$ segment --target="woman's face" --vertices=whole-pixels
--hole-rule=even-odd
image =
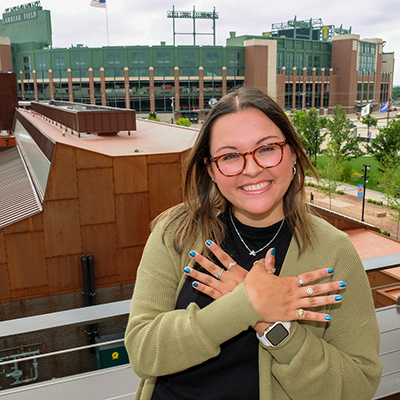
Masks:
[[[292,179],[292,166],[297,157],[287,144],[283,151],[283,158],[280,164],[272,168],[264,169],[255,163],[252,155],[246,155],[246,167],[241,174],[231,177],[223,176],[214,162],[208,163],[208,174],[213,178],[221,193],[232,205],[234,215],[243,223],[247,225],[261,227],[269,226],[279,221],[284,217],[283,206],[283,197],[288,189]],[[212,158],[224,154],[234,152],[246,153],[266,144],[281,142],[286,139],[280,129],[260,110],[251,108],[235,113],[226,115],[218,119],[214,124],[211,131],[210,152]]]

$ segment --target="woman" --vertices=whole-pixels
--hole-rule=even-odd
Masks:
[[[139,266],[125,342],[133,369],[142,379],[136,398],[142,400],[175,399],[239,399],[370,399],[376,391],[381,375],[379,356],[379,333],[369,286],[362,264],[348,237],[321,219],[310,214],[305,203],[304,180],[306,166],[313,170],[287,117],[274,101],[257,89],[244,87],[223,97],[210,111],[188,159],[183,187],[184,203],[166,212],[156,220]]]

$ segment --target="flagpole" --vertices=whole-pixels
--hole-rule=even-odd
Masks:
[[[107,36],[107,45],[109,48],[109,37],[108,22],[108,11],[107,2],[106,5],[106,20]]]

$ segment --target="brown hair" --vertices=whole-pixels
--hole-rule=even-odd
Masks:
[[[290,121],[279,105],[270,97],[258,89],[244,86],[224,96],[210,111],[189,154],[185,164],[183,187],[183,203],[167,211],[157,218],[154,223],[168,215],[173,215],[171,221],[179,218],[180,222],[174,236],[174,247],[180,254],[194,230],[200,229],[203,240],[212,239],[220,246],[225,235],[223,222],[217,217],[219,213],[224,213],[229,205],[209,176],[204,159],[210,157],[210,148],[211,132],[214,124],[220,117],[251,108],[260,110],[277,125],[284,135],[288,144],[297,156],[296,173],[284,197],[283,205],[285,218],[299,246],[301,252],[311,243],[310,234],[309,211],[305,199],[304,183],[306,165],[315,176],[315,170],[306,155],[299,139]]]

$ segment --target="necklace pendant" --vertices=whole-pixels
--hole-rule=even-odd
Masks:
[[[249,255],[254,256],[256,256],[256,252],[253,250],[252,249],[249,253]]]

